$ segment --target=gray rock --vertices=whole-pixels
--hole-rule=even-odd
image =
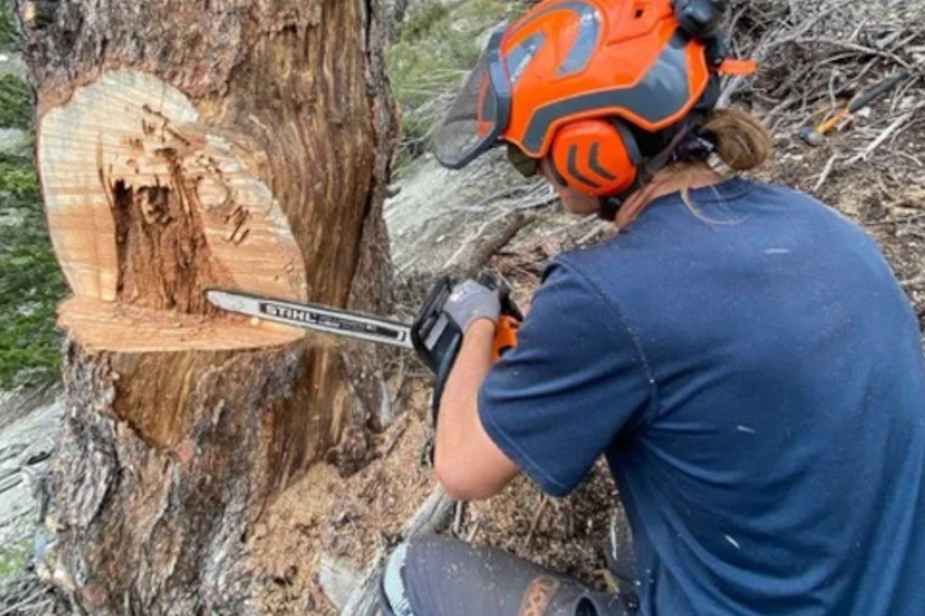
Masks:
[[[38,520],[37,507],[33,494],[33,481],[45,468],[55,448],[55,441],[63,412],[63,399],[57,386],[47,386],[13,392],[0,392],[0,552],[13,545],[17,545],[32,537]]]
[[[44,473],[54,451],[64,407],[61,389],[57,384],[46,384],[38,387],[10,392],[0,391],[0,554],[21,550],[23,545],[33,545],[41,552],[45,552],[47,541],[39,528],[42,522],[34,491],[34,481]],[[6,571],[0,582],[0,614],[49,614],[52,609],[52,596],[47,588],[43,587],[35,573],[24,566],[20,570]],[[34,555],[25,560],[35,563]]]
[[[27,76],[27,68],[21,53],[13,51],[0,52],[0,75],[11,74],[25,80]]]
[[[32,158],[34,143],[31,131],[15,128],[0,128],[0,154],[22,158]]]

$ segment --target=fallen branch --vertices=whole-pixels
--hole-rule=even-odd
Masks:
[[[865,225],[870,227],[875,226],[881,226],[895,224],[902,224],[907,223],[925,218],[925,212],[902,217],[893,218],[877,221],[865,222]]]
[[[874,151],[890,138],[895,133],[912,118],[915,112],[913,111],[905,114],[896,120],[891,124],[862,152],[852,158],[848,161],[848,165],[852,165],[857,162],[868,159]]]
[[[529,547],[536,531],[543,514],[549,502],[549,497],[543,493],[539,504],[530,525],[525,541],[525,548]]]
[[[42,587],[27,598],[7,608],[0,612],[0,616],[9,616],[13,614],[19,614],[24,613],[24,610],[29,608],[34,609],[41,607],[50,601],[46,598],[36,602],[36,599],[40,599],[42,595],[46,595],[50,592],[48,588]]]
[[[512,213],[505,213],[486,222],[474,235],[478,239],[474,246],[470,243],[464,244],[446,261],[445,270],[460,272],[463,277],[467,278],[474,277],[488,262],[495,254],[503,248],[516,236],[519,231],[536,220],[536,216],[517,212]]]
[[[378,552],[373,564],[365,572],[362,579],[348,599],[341,612],[341,616],[375,616],[378,611],[378,582],[382,566],[382,554]]]
[[[866,55],[883,57],[890,60],[906,69],[913,69],[909,63],[899,56],[890,52],[869,47],[852,42],[829,38],[802,38],[794,41],[794,43],[801,44],[825,44],[855,51]]]
[[[818,192],[826,182],[834,167],[835,163],[840,156],[839,154],[833,154],[826,164],[816,184],[813,189],[814,194]]]
[[[406,526],[403,532],[403,537],[407,540],[420,536],[434,533],[448,522],[454,507],[455,501],[448,496],[440,486],[436,486]]]
[[[339,610],[345,608],[350,601],[354,590],[361,585],[360,576],[342,559],[334,558],[323,552],[320,560],[319,567],[318,580],[325,598]]]

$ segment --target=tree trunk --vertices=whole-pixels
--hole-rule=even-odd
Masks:
[[[46,489],[50,517],[59,532],[52,579],[90,613],[183,614],[253,612],[253,587],[243,540],[269,500],[319,459],[332,458],[346,468],[362,461],[367,419],[379,403],[380,389],[374,349],[218,312],[203,299],[206,288],[222,288],[298,301],[312,301],[376,313],[387,311],[390,267],[381,210],[395,138],[394,110],[383,72],[384,10],[373,0],[64,0],[20,3],[28,58],[37,95],[37,159],[55,252],[74,294],[58,312],[65,335],[65,427],[55,469]]]

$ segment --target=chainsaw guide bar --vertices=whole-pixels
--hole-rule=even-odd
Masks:
[[[266,298],[260,298],[235,292],[216,290],[209,290],[206,297],[213,305],[224,310],[305,329],[391,345],[409,349],[414,348],[411,338],[410,327],[400,323],[363,314],[350,312],[313,304],[301,304]]]

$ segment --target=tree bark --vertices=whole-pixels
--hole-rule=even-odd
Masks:
[[[380,313],[388,311],[390,267],[382,207],[396,135],[395,115],[384,74],[385,11],[377,0],[64,0],[20,3],[27,54],[37,95],[37,160],[55,252],[74,294],[58,311],[65,335],[65,425],[58,457],[46,489],[48,513],[60,536],[50,575],[77,605],[92,613],[185,614],[254,612],[253,578],[243,546],[248,531],[270,499],[316,462],[327,457],[348,470],[362,463],[367,426],[381,396],[375,349],[218,312],[204,300],[205,289],[219,288]]]

